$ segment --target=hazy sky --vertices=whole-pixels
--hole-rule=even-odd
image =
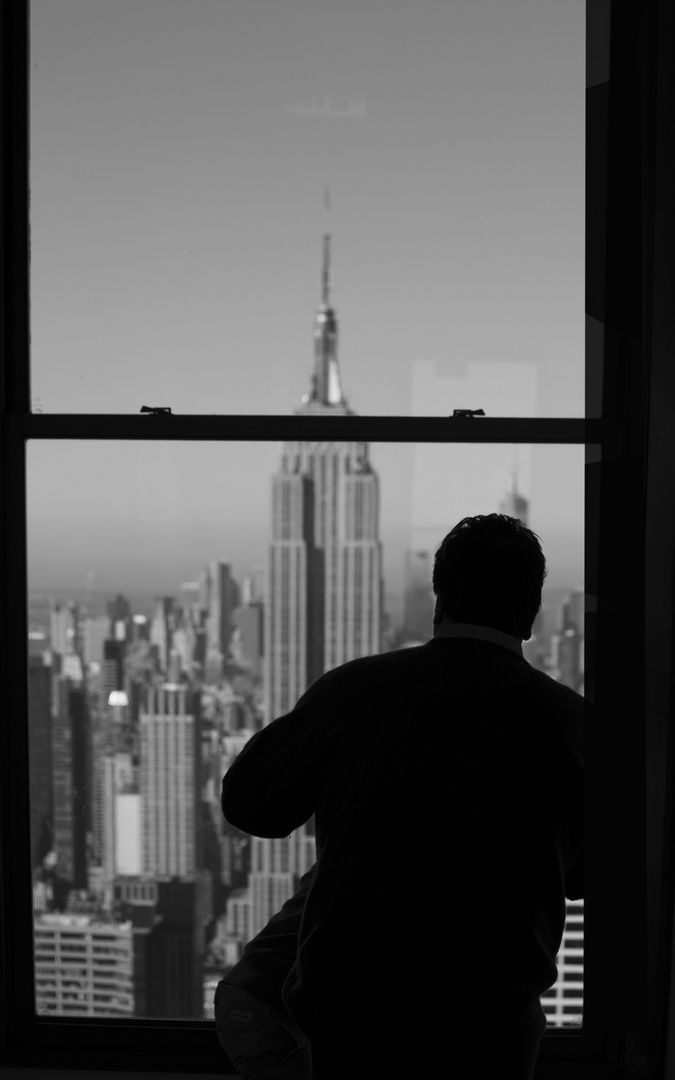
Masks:
[[[583,416],[584,0],[32,0],[31,115],[32,406],[43,411],[137,412],[142,405],[169,405],[177,413],[292,412],[310,382],[312,320],[319,297],[323,188],[331,184],[335,301],[343,387],[359,414],[450,413],[454,407],[483,407],[492,415]],[[197,571],[207,545],[210,558],[236,548],[247,555],[246,529],[267,540],[270,474],[279,456],[276,445],[241,450],[205,444],[189,448],[52,444],[31,449],[32,570],[72,575],[97,558],[101,577],[117,578],[113,568],[131,535],[141,505],[147,550],[165,550],[169,537],[191,536]],[[570,448],[523,458],[535,530],[547,529],[570,566],[582,549],[583,451]],[[418,494],[430,469],[399,448],[372,447],[382,480],[383,536],[400,547],[420,512]],[[511,448],[486,465],[465,446],[460,470],[481,510],[494,511],[494,490],[507,486]],[[447,498],[440,519],[451,518],[465,496]],[[419,394],[420,372],[431,372],[436,387]],[[167,550],[167,574],[178,572],[177,556]]]

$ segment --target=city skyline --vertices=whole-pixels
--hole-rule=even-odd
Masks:
[[[217,802],[218,782],[255,731],[287,708],[317,672],[301,672],[288,700],[283,683],[294,667],[293,649],[283,649],[294,636],[307,639],[284,615],[325,614],[325,646],[315,658],[317,667],[331,667],[331,604],[314,605],[297,583],[284,590],[283,549],[311,552],[311,539],[331,532],[339,499],[312,500],[313,474],[294,469],[296,445],[289,444],[277,475],[270,478],[279,498],[277,528],[270,541],[270,570],[279,564],[281,588],[268,600],[265,636],[236,637],[246,624],[240,613],[261,615],[257,582],[234,583],[227,566],[212,561],[195,580],[180,583],[178,606],[169,598],[157,601],[152,621],[137,621],[127,598],[119,595],[100,619],[83,619],[74,605],[51,606],[48,649],[31,647],[29,669],[31,725],[31,843],[33,854],[37,1010],[41,1014],[207,1017],[216,979],[241,957],[242,948],[293,893],[316,859],[312,820],[283,839],[244,836],[222,819]],[[534,667],[583,694],[583,594],[570,592],[560,604],[554,633],[537,621],[522,653]],[[581,1024],[583,1003],[583,901],[569,901],[556,983],[541,997],[548,1025]],[[343,605],[335,623],[349,623],[340,660],[398,647],[389,633],[384,641],[359,641],[360,606],[351,602],[359,593],[358,575],[341,581],[338,571],[334,601]],[[295,521],[284,514],[284,478],[301,483],[318,516],[303,514],[308,541],[285,540]],[[337,444],[303,445],[315,478],[331,473]],[[331,547],[342,547],[339,532],[326,546],[323,568],[301,559],[308,582],[314,576],[331,592]],[[499,509],[529,519],[529,505],[512,490]],[[166,956],[182,955],[180,978]],[[418,614],[429,602],[419,595],[411,601]],[[348,489],[353,476],[346,467],[339,485]],[[283,670],[280,685],[268,675],[277,665]],[[306,640],[308,658],[316,649],[316,625],[314,641]]]

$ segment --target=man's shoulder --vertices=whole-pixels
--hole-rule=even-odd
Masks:
[[[442,673],[450,653],[458,653],[457,674],[465,673],[469,677],[474,677],[476,666],[484,673],[488,664],[503,672],[506,678],[525,689],[533,696],[556,703],[568,711],[582,713],[585,705],[585,698],[576,691],[554,679],[546,673],[535,668],[523,657],[503,647],[490,645],[464,638],[444,639],[441,644],[434,638],[425,643],[351,660],[326,672],[312,684],[311,690],[330,692],[356,687],[360,683],[396,683],[400,677],[404,680],[414,676],[415,672]]]
[[[412,669],[433,667],[444,668],[447,660],[448,642],[450,651],[457,645],[457,651],[462,653],[460,662],[463,667],[472,653],[466,654],[461,647],[468,639],[458,638],[445,640],[440,647],[437,639],[430,638],[427,642],[416,644],[385,652],[351,660],[328,671],[318,678],[313,685],[339,685],[342,681],[350,682],[362,676],[376,678],[380,676],[387,678],[391,676],[397,671],[404,673]],[[477,663],[484,664],[487,658],[497,664],[513,662],[528,671],[533,671],[523,658],[504,648],[489,646],[487,651],[480,650],[480,656],[475,656]]]
[[[358,658],[346,662],[324,673],[312,684],[312,688],[322,688],[329,689],[359,681],[362,677],[375,679],[380,676],[387,677],[396,670],[402,670],[424,664],[428,646],[418,645]]]
[[[550,675],[543,671],[535,668],[528,664],[527,666],[530,673],[533,685],[539,687],[541,691],[547,693],[572,707],[583,709],[585,702],[584,697],[577,691],[563,683],[559,682]]]

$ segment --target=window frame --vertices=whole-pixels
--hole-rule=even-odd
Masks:
[[[497,442],[586,445],[586,695],[594,704],[593,724],[587,727],[587,767],[586,880],[584,911],[584,1028],[546,1032],[534,1075],[655,1076],[664,1055],[673,858],[662,845],[672,829],[673,760],[666,776],[657,749],[666,739],[670,702],[663,669],[650,669],[652,682],[645,687],[645,614],[655,606],[657,583],[646,556],[658,549],[659,522],[645,505],[645,492],[665,491],[673,473],[659,442],[669,422],[655,393],[673,394],[664,351],[658,367],[650,339],[659,311],[653,281],[658,269],[653,237],[659,203],[655,202],[653,157],[659,149],[655,121],[658,24],[668,23],[665,0],[587,0],[588,53],[587,128],[587,296],[586,419],[374,417],[36,415],[29,410],[28,0],[11,0],[0,8],[2,114],[0,192],[0,383],[2,436],[0,551],[0,788],[0,1065],[223,1074],[224,1058],[213,1025],[199,1020],[77,1020],[35,1016],[32,962],[32,909],[28,790],[25,446],[27,438],[191,440],[362,439],[371,442]],[[673,636],[673,598],[656,614]],[[628,707],[634,723],[624,724],[617,740],[617,719]],[[633,671],[633,678],[618,686],[616,671]],[[643,274],[622,272],[631,257]],[[659,929],[648,937],[647,915]]]
[[[202,417],[20,416],[5,417],[4,456],[8,500],[14,511],[6,531],[7,563],[16,569],[7,583],[7,605],[13,630],[7,641],[7,716],[28,716],[27,679],[20,677],[26,669],[27,616],[25,599],[27,594],[25,488],[25,450],[27,438],[137,439],[159,441],[231,439],[280,441],[317,439],[345,441],[450,443],[587,444],[596,456],[598,447],[617,449],[622,426],[601,421],[494,418],[469,419],[360,417],[209,417],[205,427]],[[32,899],[30,869],[24,866],[23,879],[17,873],[9,883],[12,933],[5,963],[12,988],[11,1063],[36,1066],[47,1061],[60,1067],[138,1067],[145,1058],[152,1069],[175,1068],[181,1058],[188,1072],[216,1072],[224,1060],[212,1026],[198,1020],[90,1019],[31,1017],[34,989],[32,974],[21,960],[32,945]],[[588,915],[588,900],[584,904],[584,1014],[587,1025],[580,1031],[561,1029],[547,1032],[538,1058],[541,1064],[561,1065],[569,1072],[578,1062],[618,1060],[620,1041],[618,1026],[592,1022],[593,1012],[600,1012],[601,1002],[593,1000],[588,976],[597,949],[596,967],[609,971],[615,987],[625,990],[625,948],[618,956],[601,938],[609,921]],[[24,731],[18,725],[7,730],[7,761],[14,763],[6,778],[9,808],[25,806],[29,749]],[[17,851],[30,852],[29,814],[10,810],[9,831],[14,849],[10,865],[19,866]],[[592,850],[591,830],[601,835],[607,827],[607,804],[604,821],[594,822],[592,807],[586,829],[587,850]],[[586,656],[593,631],[586,612]],[[119,1028],[124,1028],[125,1052],[117,1051]],[[598,898],[597,907],[601,912],[611,899],[610,895]],[[600,889],[606,893],[606,876],[600,870]]]

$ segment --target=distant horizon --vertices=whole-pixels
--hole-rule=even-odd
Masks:
[[[65,599],[65,593],[80,596],[89,595],[100,598],[116,597],[120,595],[129,598],[156,599],[171,595],[171,590],[165,591],[130,589],[95,589],[90,591],[79,586],[61,585],[29,585],[28,594],[29,598],[52,593],[63,593]],[[571,591],[584,588],[582,584],[560,584],[550,585],[545,582],[542,593]],[[234,579],[239,583],[239,579]]]
[[[29,443],[27,488],[28,578],[30,589],[70,589],[84,595],[92,588],[110,596],[126,589],[149,597],[173,594],[182,582],[193,581],[213,558],[229,564],[237,581],[268,563],[272,482],[279,467],[279,444],[108,443],[104,442],[51,441]],[[446,533],[465,516],[499,512],[510,491],[509,472],[518,468],[518,492],[526,499],[525,522],[541,539],[551,585],[573,587],[584,577],[584,446],[439,445],[378,443],[368,446],[380,489],[379,537],[382,544],[384,589],[395,608],[405,591],[406,552],[424,550],[432,556]],[[481,364],[453,383],[470,389],[484,375]],[[520,370],[511,371],[511,393],[521,392],[526,379]],[[83,462],[95,477],[84,489],[79,482]]]
[[[146,614],[150,618],[154,602],[161,597],[175,597],[178,590],[157,592],[146,592],[121,588],[117,590],[92,590],[63,586],[29,586],[28,595],[28,605],[43,597],[51,601],[73,602],[82,608],[86,608],[86,601],[90,598],[96,601],[96,606],[102,608],[104,604],[120,595],[129,601],[133,614]],[[562,600],[564,596],[579,590],[584,591],[584,583],[549,585],[545,583],[542,592],[542,610],[550,610],[549,605],[556,607]],[[395,623],[402,621],[404,610],[405,591],[387,591],[385,586],[385,614]],[[89,616],[94,618],[106,614],[106,610],[99,610]],[[146,611],[134,611],[135,602],[139,607],[145,607]]]

